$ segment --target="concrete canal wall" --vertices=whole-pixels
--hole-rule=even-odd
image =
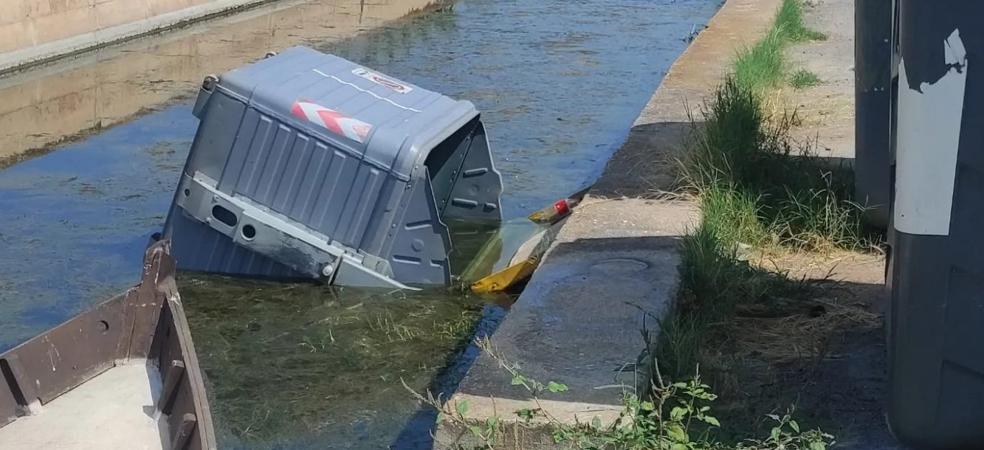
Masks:
[[[0,73],[21,67],[115,42],[245,8],[277,0],[4,0],[0,13]]]
[[[0,77],[0,160],[0,169],[29,156],[47,151],[51,146],[80,136],[91,130],[103,129],[128,120],[139,113],[195,93],[205,74],[219,74],[261,57],[268,51],[279,51],[290,46],[312,41],[325,43],[340,40],[432,6],[434,0],[375,0],[369,5],[360,0],[320,0],[296,1],[280,0],[275,3],[166,33],[152,39],[143,39],[94,51],[22,72]]]

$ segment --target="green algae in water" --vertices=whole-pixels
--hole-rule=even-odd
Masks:
[[[426,391],[441,371],[469,341],[482,310],[482,300],[443,289],[415,292],[342,288],[306,283],[281,283],[184,274],[178,283],[204,373],[221,448],[384,448],[393,442],[418,406],[401,385],[401,379],[415,389]]]

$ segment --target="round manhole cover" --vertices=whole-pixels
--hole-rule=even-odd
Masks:
[[[650,266],[648,262],[642,260],[631,258],[613,258],[600,261],[592,265],[592,270],[595,271],[605,273],[616,273],[635,272],[645,270]]]

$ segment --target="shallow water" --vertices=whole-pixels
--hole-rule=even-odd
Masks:
[[[383,448],[395,442],[404,448],[430,448],[429,426],[434,416],[423,414],[429,421],[407,423],[410,415],[419,408],[402,383],[419,392],[450,392],[469,362],[469,357],[459,358],[459,350],[469,341],[476,321],[484,315],[486,326],[494,326],[503,311],[479,298],[436,290],[420,292],[399,292],[237,280],[219,277],[184,276],[180,285],[202,365],[208,377],[208,388],[222,448]]]
[[[274,41],[285,46],[301,41],[422,86],[475,103],[483,113],[497,164],[504,178],[503,210],[507,219],[519,217],[590,183],[601,171],[671,62],[686,46],[685,38],[714,14],[718,0],[462,0],[451,9],[420,15],[347,40],[313,34]],[[466,339],[477,317],[486,317],[481,326],[492,329],[503,310],[485,306],[481,300],[441,290],[410,294],[337,289],[307,284],[278,284],[185,275],[179,281],[208,383],[222,446],[237,448],[376,448],[392,444],[402,448],[427,447],[426,428],[433,418],[422,414],[399,382],[401,376],[415,389],[451,387],[467,367],[469,357],[455,359],[450,370],[442,369]],[[63,320],[136,281],[147,236],[160,228],[196,125],[189,103],[183,101],[0,171],[0,349],[5,349]],[[265,28],[290,33],[267,22]]]

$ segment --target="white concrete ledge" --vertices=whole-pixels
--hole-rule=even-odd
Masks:
[[[0,75],[98,48],[181,26],[264,4],[282,0],[217,0],[206,4],[190,7],[141,20],[80,34],[67,38],[22,49],[0,54]]]

